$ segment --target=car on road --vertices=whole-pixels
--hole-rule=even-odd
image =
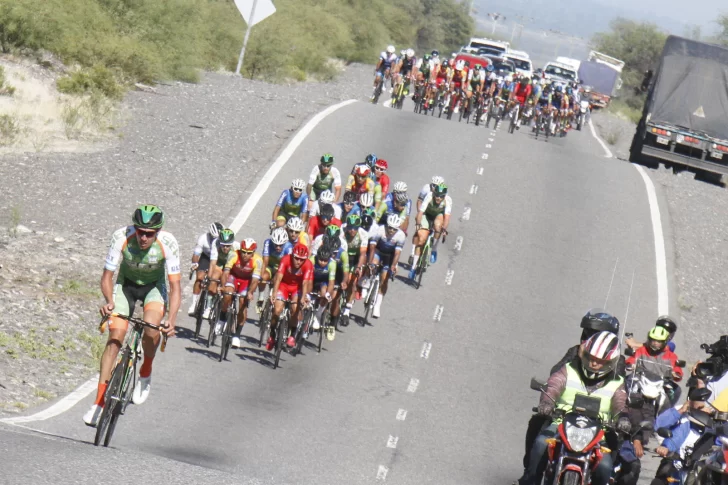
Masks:
[[[514,63],[517,73],[520,75],[526,76],[530,78],[533,77],[533,66],[529,55],[524,51],[518,51],[512,50],[503,56]]]
[[[475,55],[464,53],[458,53],[455,59],[455,62],[461,60],[465,61],[467,66],[472,69],[476,66],[480,66],[487,67],[491,62],[487,57]]]
[[[577,82],[578,78],[577,71],[570,65],[552,61],[546,63],[543,69],[543,75],[545,79],[564,83]]]

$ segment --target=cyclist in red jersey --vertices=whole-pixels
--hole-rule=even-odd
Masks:
[[[266,345],[268,351],[272,350],[276,341],[276,330],[278,319],[284,308],[284,301],[291,300],[291,322],[298,322],[300,311],[300,303],[306,305],[310,303],[309,295],[313,287],[313,263],[308,259],[309,251],[305,245],[298,243],[294,246],[292,254],[287,255],[282,258],[274,280],[273,286],[270,296],[271,302],[274,306],[271,321],[271,333]],[[287,346],[292,347],[296,344],[293,336],[289,336],[286,341]],[[289,332],[295,330],[295,324],[293,329],[289,328]]]
[[[310,219],[308,228],[308,232],[311,241],[315,240],[317,236],[322,235],[327,227],[332,224],[341,227],[342,224],[340,220],[335,217],[335,211],[332,205],[326,203],[321,209],[319,214]]]
[[[390,179],[386,173],[388,166],[388,162],[383,159],[378,159],[375,164],[374,171],[374,178],[377,183],[381,186],[381,197],[384,198],[387,194],[389,189],[390,183]]]

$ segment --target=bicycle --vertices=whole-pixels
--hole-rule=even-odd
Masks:
[[[145,328],[160,330],[166,326],[151,324],[141,319],[115,313],[102,317],[99,327],[103,333],[104,327],[111,316],[126,320],[134,325],[132,332],[127,332],[105,393],[105,405],[97,423],[94,445],[98,447],[103,438],[103,446],[108,447],[113,435],[119,416],[124,414],[127,406],[130,402],[136,382],[137,370],[137,363],[142,357],[142,333]],[[160,351],[165,352],[167,336],[163,335]]]
[[[272,305],[269,297],[266,297],[262,312],[258,323],[259,329],[259,339],[258,346],[262,347],[265,341],[266,343],[268,338],[270,334],[270,327],[272,312]]]
[[[289,355],[294,356],[301,352],[303,341],[309,337],[314,315],[313,307],[310,303],[303,308],[303,318],[299,320],[293,333],[295,343],[294,347],[289,350]],[[317,293],[309,293],[309,297],[312,302],[319,297]]]
[[[210,306],[210,312],[208,320],[209,322],[209,329],[206,347],[214,346],[216,337],[217,335],[215,331],[216,326],[221,312],[222,302],[222,297],[221,292],[218,286],[218,292],[213,296],[211,305]]]
[[[430,227],[428,235],[415,265],[415,276],[413,282],[415,286],[415,289],[419,289],[421,285],[422,276],[430,264],[430,260],[432,245],[434,241],[434,228]],[[447,235],[447,231],[443,229],[442,232],[442,242],[444,243]]]
[[[508,130],[509,134],[513,134],[516,129],[520,116],[520,104],[516,101],[513,107],[509,112],[508,115],[510,118],[510,124]]]
[[[237,323],[239,296],[233,293],[232,296],[232,301],[227,313],[227,318],[221,330],[221,338],[220,347],[219,362],[226,360],[228,352],[232,342],[233,333]]]
[[[199,337],[206,303],[210,281],[208,270],[204,270],[204,277],[201,283],[201,290],[199,296],[193,315],[196,321],[196,325],[194,335],[195,340]]]
[[[291,300],[285,300],[283,309],[278,319],[278,324],[276,340],[274,351],[274,369],[278,368],[281,353],[286,343],[286,337],[288,332],[289,322],[291,314],[290,309],[292,302]]]
[[[383,90],[383,86],[385,81],[389,79],[390,72],[388,68],[383,75],[379,77],[379,81],[374,91],[373,95],[372,104],[377,104],[380,96]]]
[[[374,306],[379,289],[380,283],[380,279],[379,274],[382,268],[382,264],[370,264],[368,265],[370,276],[370,283],[367,295],[364,301],[365,312],[364,319],[365,325],[369,323],[369,316]]]
[[[499,123],[502,118],[503,108],[503,103],[498,98],[494,98],[488,110],[488,114],[486,120],[486,128],[488,128],[490,123],[490,119],[495,119],[494,129],[497,129]]]
[[[404,94],[405,88],[405,80],[400,80],[395,88],[394,93],[390,107],[398,109],[402,109],[405,96]]]
[[[539,113],[537,120],[535,124],[535,139],[538,139],[540,131],[543,130],[546,138],[547,143],[551,130],[551,125],[553,116],[551,112],[545,113],[543,109]]]
[[[483,92],[478,92],[474,100],[474,104],[473,113],[475,117],[474,122],[476,126],[479,126],[480,118],[483,114],[484,102]],[[471,122],[470,121],[470,116],[467,117],[467,123]]]

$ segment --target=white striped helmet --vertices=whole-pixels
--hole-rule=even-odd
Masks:
[[[360,196],[359,203],[360,201],[360,206],[364,208],[372,206],[374,202],[374,198],[373,195],[367,192],[368,193],[364,193]]]
[[[284,227],[277,227],[271,234],[271,241],[276,245],[282,245],[288,242],[289,240],[288,234]]]
[[[300,179],[294,179],[292,182],[292,188],[297,189],[304,190],[306,187],[306,183],[304,180]]]
[[[330,190],[324,190],[320,195],[319,199],[320,203],[320,205],[329,204],[333,204],[335,198],[334,193]]]
[[[613,371],[616,366],[620,356],[620,350],[618,337],[614,333],[606,331],[602,331],[589,338],[582,346],[581,360],[583,375],[589,379],[598,379]]]

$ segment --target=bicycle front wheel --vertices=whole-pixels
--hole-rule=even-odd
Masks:
[[[267,338],[269,334],[270,327],[271,305],[269,298],[265,303],[263,311],[261,317],[259,321],[259,347],[261,347],[265,341],[267,343]]]
[[[207,288],[200,293],[197,305],[195,311],[196,324],[194,336],[195,339],[199,337],[203,318],[204,311],[206,307],[207,295],[208,293]]]
[[[94,446],[98,446],[104,438],[104,446],[108,446],[111,436],[107,435],[110,429],[112,435],[113,433],[114,428],[110,426],[112,419],[114,420],[114,426],[118,415],[115,416],[120,403],[122,382],[129,363],[131,349],[127,346],[122,352],[121,357],[115,366],[105,394],[105,405],[98,422],[94,442]]]
[[[274,369],[278,368],[281,353],[286,340],[286,336],[288,329],[288,314],[279,317],[276,344],[275,350]]]

